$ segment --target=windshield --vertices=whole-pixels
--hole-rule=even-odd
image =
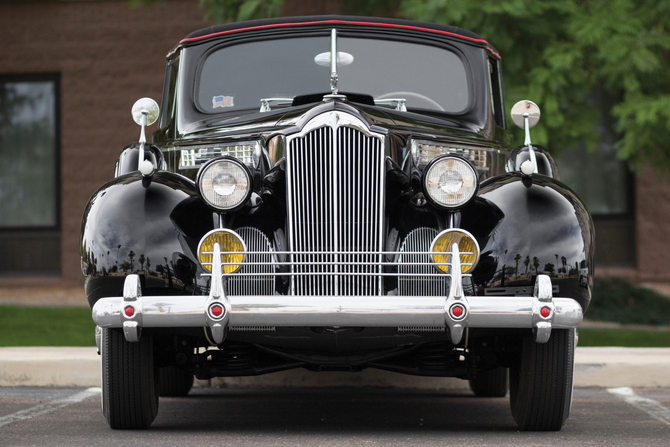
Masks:
[[[330,92],[329,37],[302,37],[245,43],[221,48],[209,54],[204,63],[200,74],[196,98],[200,109],[210,114],[231,110],[260,109],[262,99],[273,99],[271,107],[287,106],[295,96]],[[338,49],[339,92],[371,95],[378,105],[396,106],[397,102],[383,100],[404,99],[407,109],[425,109],[456,114],[466,111],[469,103],[469,87],[464,63],[456,53],[440,47],[397,41],[339,37],[337,41]]]

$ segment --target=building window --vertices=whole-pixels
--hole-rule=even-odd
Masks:
[[[585,203],[593,218],[596,234],[596,265],[603,267],[636,267],[633,186],[633,177],[623,162],[617,159],[613,146],[602,143],[595,152],[587,152],[584,148],[567,150],[560,154],[556,159],[562,181],[571,186]]]
[[[0,78],[0,254],[0,276],[23,274],[60,275],[60,230],[59,127],[59,80],[57,76],[14,76]]]

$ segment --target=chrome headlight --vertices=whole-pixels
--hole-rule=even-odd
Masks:
[[[433,160],[428,166],[423,177],[423,182],[424,192],[431,202],[438,206],[448,208],[456,208],[464,205],[470,201],[475,195],[478,189],[478,178],[475,170],[472,165],[462,158],[454,156],[443,156]]]
[[[247,167],[239,160],[229,157],[222,157],[211,161],[202,167],[198,174],[196,183],[198,192],[201,198],[210,206],[218,210],[233,210],[239,208],[249,199],[252,189],[252,180],[251,175]]]

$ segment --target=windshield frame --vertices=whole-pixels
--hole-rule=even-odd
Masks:
[[[219,129],[265,119],[272,115],[288,113],[306,106],[285,107],[274,109],[270,112],[260,113],[260,100],[258,109],[230,110],[213,113],[205,113],[196,106],[196,95],[201,69],[207,56],[213,51],[231,45],[261,40],[280,39],[294,37],[327,37],[334,26],[323,27],[292,27],[232,34],[178,48],[175,52],[171,53],[173,58],[178,52],[181,59],[180,77],[178,90],[177,137],[204,130]],[[398,112],[386,106],[371,106],[383,113],[401,113],[411,115],[416,119],[422,116],[433,119],[445,120],[445,126],[452,127],[449,123],[454,121],[463,122],[466,127],[476,129],[489,128],[488,83],[488,72],[486,66],[489,50],[478,44],[438,34],[419,31],[408,31],[357,25],[345,26],[337,25],[338,36],[353,38],[367,38],[410,42],[445,48],[460,57],[465,68],[468,81],[469,97],[469,105],[462,113],[454,114],[426,109],[413,109],[407,112]]]
[[[432,108],[408,107],[407,110],[416,113],[424,113],[434,115],[460,116],[466,114],[472,109],[474,102],[474,91],[472,71],[468,59],[458,47],[446,42],[431,42],[395,35],[381,37],[377,35],[353,35],[349,33],[338,31],[338,39],[362,39],[386,42],[395,42],[430,47],[445,51],[458,58],[461,62],[467,90],[467,102],[460,111],[442,111]],[[203,107],[200,100],[200,90],[204,67],[212,55],[228,48],[249,43],[299,39],[322,38],[328,38],[328,33],[321,33],[317,35],[306,36],[301,34],[295,34],[273,39],[255,39],[232,42],[228,41],[215,44],[205,51],[199,59],[196,66],[192,94],[193,105],[201,114],[212,115],[251,113],[260,109],[261,102],[259,97],[258,107],[253,107],[216,110],[208,110]],[[292,97],[296,97],[329,92],[324,87],[323,91],[306,91]],[[369,95],[370,91],[350,91],[345,88],[342,92],[358,94]],[[329,82],[330,72],[324,72],[323,83]],[[387,110],[389,105],[374,105]],[[284,109],[295,107],[289,105],[280,108]],[[324,53],[328,50],[328,46],[324,46]],[[340,83],[344,80],[340,72]]]

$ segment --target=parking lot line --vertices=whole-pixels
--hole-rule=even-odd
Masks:
[[[637,395],[631,387],[621,387],[619,388],[609,388],[607,391],[612,394],[623,400],[634,407],[643,411],[653,418],[667,425],[670,425],[670,410],[657,401],[652,399]]]
[[[31,407],[6,416],[0,417],[0,427],[15,422],[25,420],[51,412],[70,405],[76,403],[83,401],[89,398],[101,394],[101,388],[97,387],[92,387],[80,392],[79,392],[67,397]]]

